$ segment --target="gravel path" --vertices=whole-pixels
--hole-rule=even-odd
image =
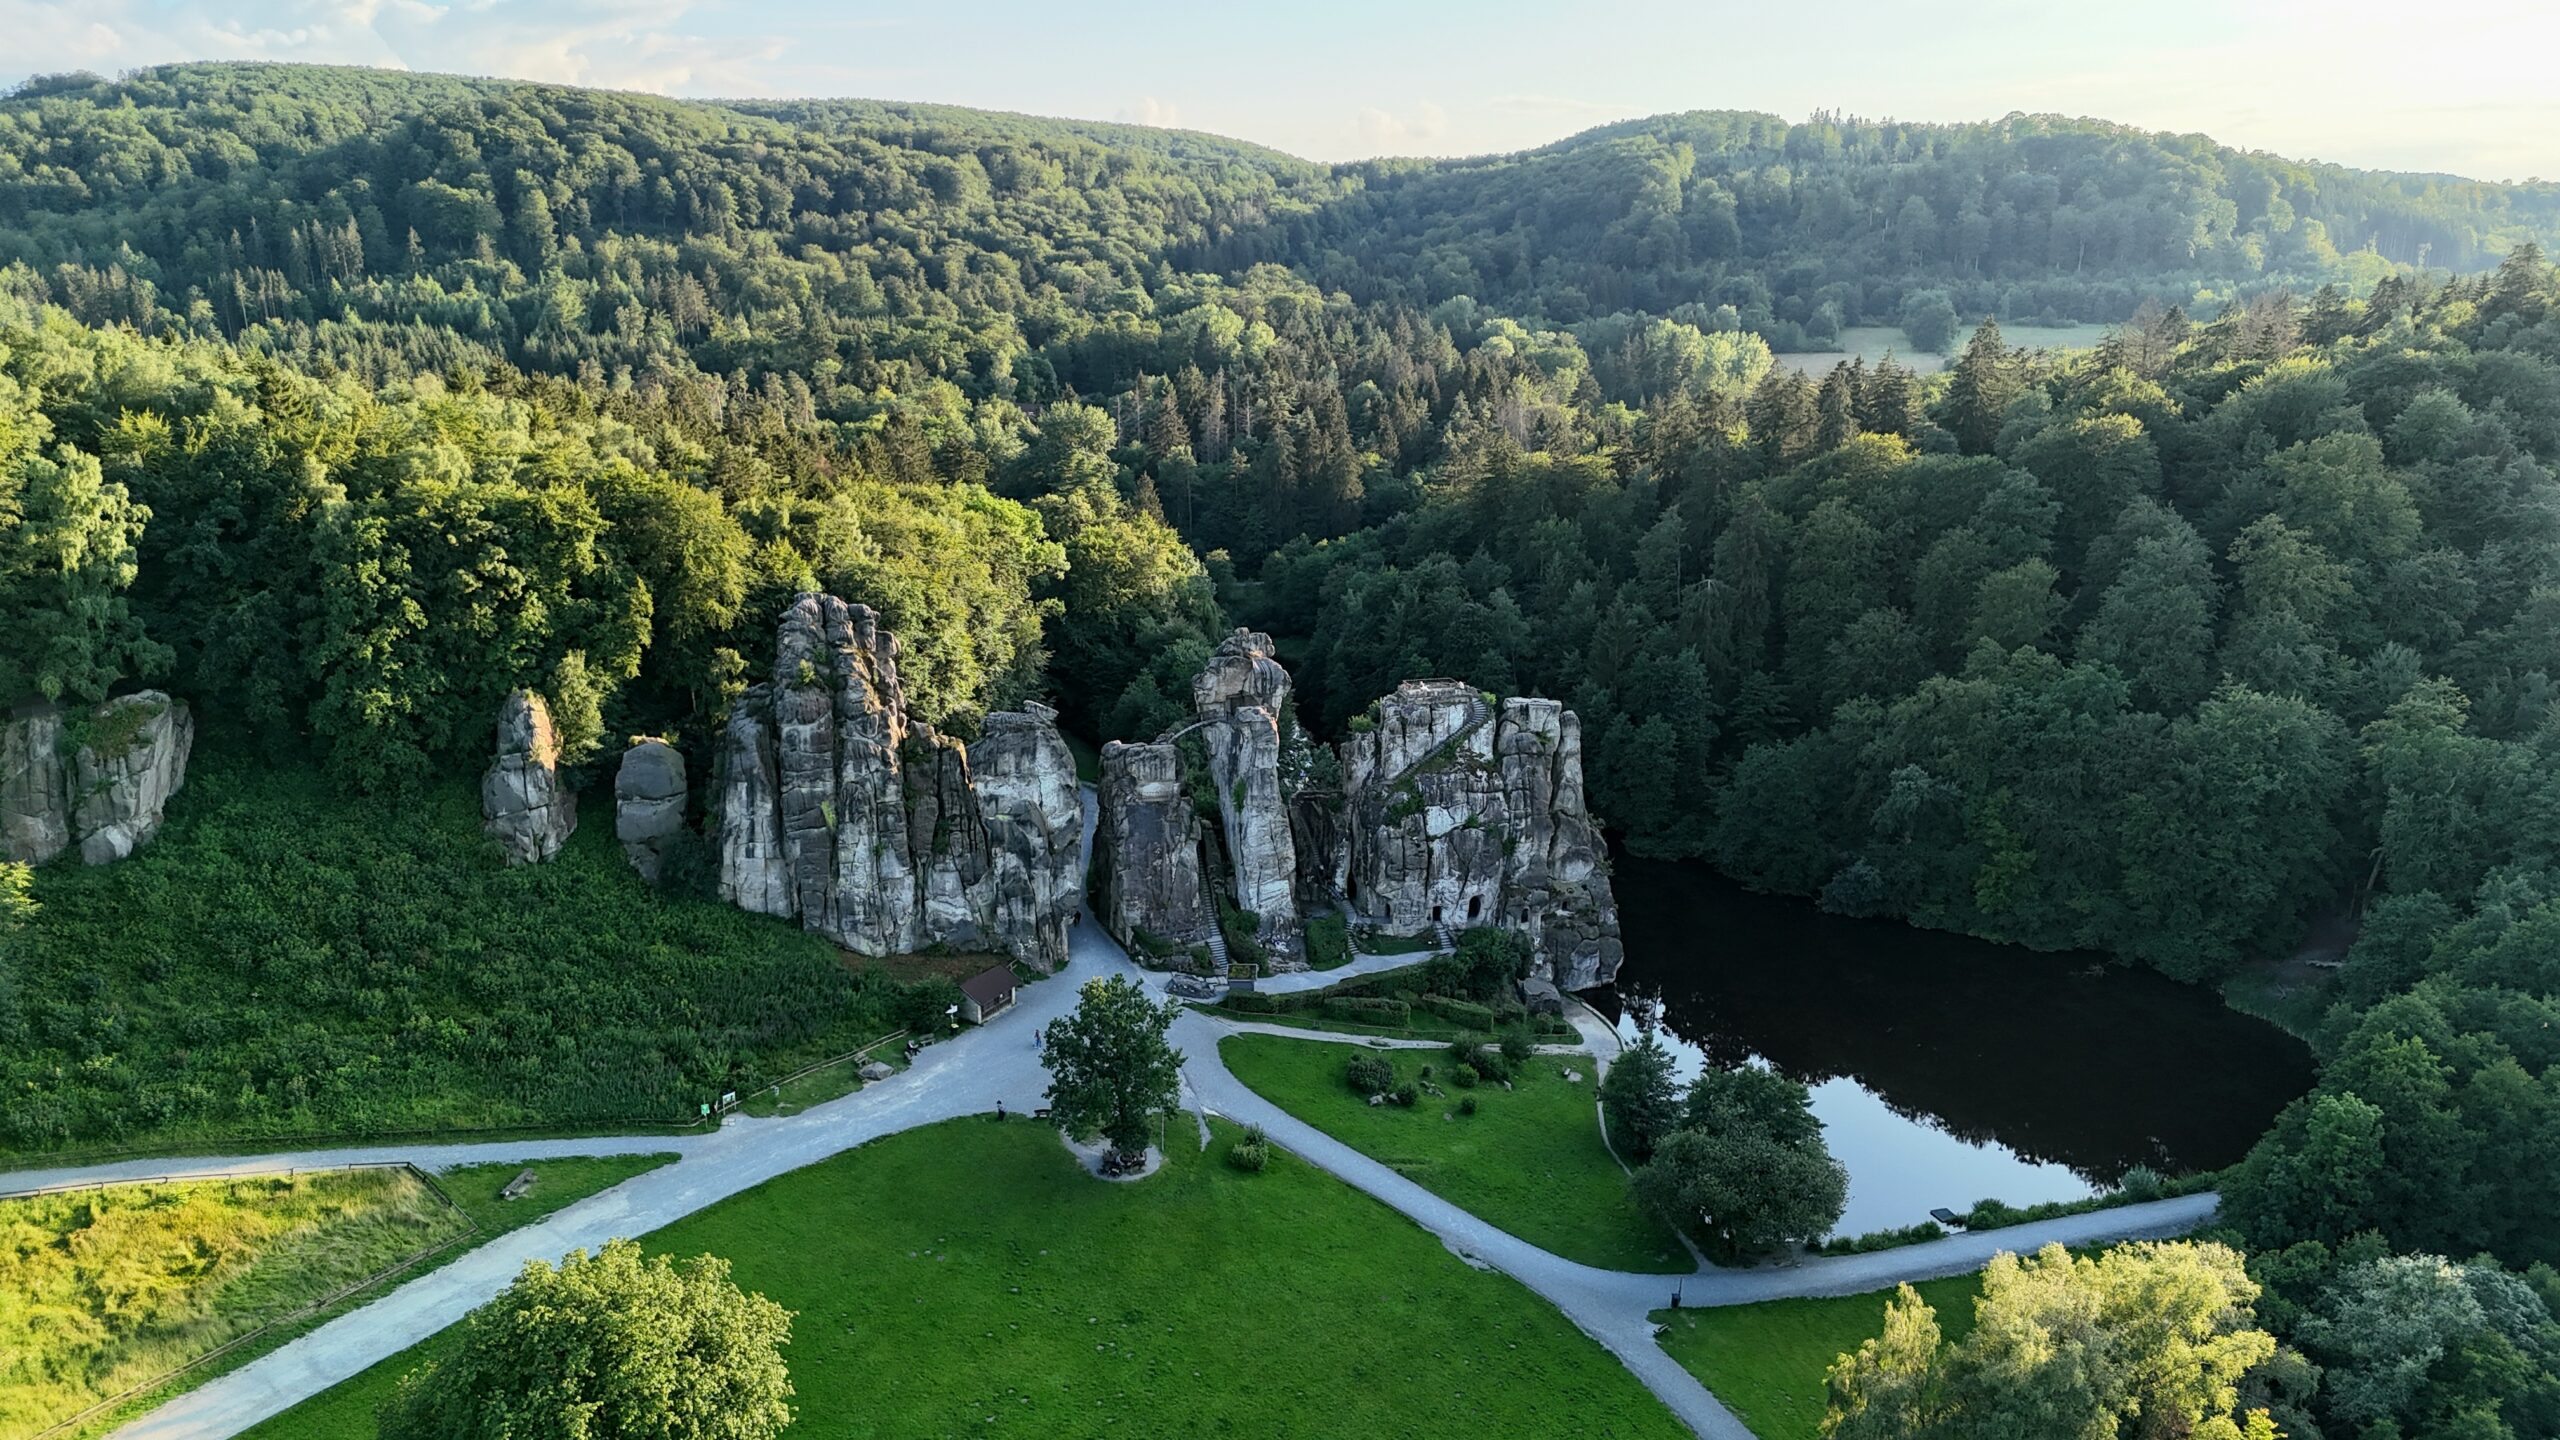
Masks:
[[[401,1351],[494,1297],[526,1262],[649,1232],[778,1176],[890,1134],[964,1115],[1029,1111],[1041,1102],[1047,1079],[1030,1036],[1070,1011],[1083,981],[1112,973],[1150,981],[1096,924],[1081,919],[1070,933],[1071,961],[1056,979],[1022,988],[1017,1004],[981,1028],[926,1050],[900,1075],[788,1118],[733,1117],[713,1134],[331,1148],[255,1156],[145,1160],[0,1175],[0,1192],[79,1181],[222,1175],[402,1159],[432,1170],[495,1160],[674,1151],[680,1158],[511,1232],[172,1401],[116,1432],[127,1440],[225,1440]],[[1998,1251],[2182,1233],[2212,1216],[2216,1198],[2209,1193],[1868,1254],[1746,1270],[1703,1268],[1687,1278],[1612,1272],[1569,1262],[1492,1226],[1297,1119],[1244,1086],[1218,1059],[1218,1039],[1239,1031],[1371,1045],[1369,1038],[1224,1021],[1185,1007],[1172,1031],[1185,1056],[1185,1101],[1203,1113],[1261,1126],[1285,1148],[1415,1221],[1463,1259],[1507,1273],[1547,1299],[1618,1359],[1691,1428],[1709,1440],[1751,1440],[1749,1431],[1655,1342],[1649,1312],[1669,1305],[1674,1286],[1687,1306],[1727,1305],[1790,1296],[1851,1294],[1977,1268]],[[1599,1017],[1580,1006],[1570,1012],[1600,1064],[1615,1056],[1616,1036]],[[1413,962],[1408,955],[1316,973],[1299,990]],[[1384,1041],[1392,1048],[1436,1047],[1437,1042]]]

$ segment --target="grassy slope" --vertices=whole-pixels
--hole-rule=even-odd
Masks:
[[[10,1440],[31,1435],[135,1384],[150,1380],[404,1259],[468,1231],[469,1220],[409,1171],[361,1170],[235,1180],[119,1186],[0,1201],[0,1434]]]
[[[1825,1377],[1835,1358],[1881,1332],[1885,1304],[1892,1291],[1844,1297],[1782,1300],[1749,1305],[1655,1314],[1670,1327],[1661,1342],[1665,1351],[1700,1379],[1763,1440],[1816,1440],[1825,1407]],[[1979,1293],[1978,1274],[1922,1282],[1916,1287],[1936,1311],[1943,1334],[1957,1340],[1973,1327],[1973,1297]]]
[[[468,1127],[614,1125],[690,1114],[697,1103],[893,1031],[895,986],[846,971],[829,944],[782,921],[650,891],[631,872],[613,838],[609,801],[590,800],[587,820],[558,861],[510,870],[482,836],[474,788],[462,779],[405,802],[349,802],[308,769],[274,769],[203,746],[163,834],[134,859],[111,867],[47,866],[35,878],[40,911],[15,944],[23,1042],[0,1047],[0,1154],[67,1148],[173,1148],[191,1143]]]
[[[1562,1078],[1566,1063],[1547,1057],[1533,1059],[1511,1092],[1492,1084],[1425,1097],[1414,1109],[1365,1104],[1345,1084],[1345,1066],[1356,1053],[1380,1054],[1395,1066],[1400,1080],[1413,1080],[1425,1063],[1446,1074],[1446,1056],[1435,1052],[1377,1051],[1263,1035],[1236,1035],[1221,1041],[1221,1057],[1244,1083],[1322,1131],[1388,1164],[1417,1183],[1503,1229],[1567,1258],[1609,1268],[1668,1273],[1687,1272],[1694,1263],[1676,1239],[1635,1201],[1626,1174],[1601,1140],[1590,1061],[1573,1062],[1585,1078],[1572,1084]],[[1476,1116],[1459,1114],[1460,1098],[1471,1094],[1479,1102]]]
[[[455,1207],[479,1226],[466,1242],[450,1245],[423,1261],[303,1319],[278,1326],[256,1340],[96,1416],[53,1440],[78,1440],[104,1434],[170,1398],[272,1351],[291,1339],[451,1261],[489,1238],[536,1222],[573,1203],[677,1158],[673,1153],[643,1155],[584,1157],[465,1166],[437,1175],[437,1182]],[[539,1178],[531,1193],[513,1202],[500,1200],[498,1192],[523,1169],[532,1168]],[[311,1293],[325,1293],[331,1286],[316,1286]]]
[[[648,1237],[651,1250],[728,1256],[738,1282],[798,1312],[788,1358],[801,1418],[792,1433],[846,1440],[922,1437],[1140,1435],[1366,1436],[1677,1437],[1686,1433],[1628,1374],[1554,1312],[1508,1278],[1470,1269],[1401,1218],[1285,1154],[1256,1176],[1220,1163],[1235,1133],[1223,1125],[1211,1155],[1177,1145],[1164,1172],[1129,1186],[1089,1178],[1045,1128],[971,1119],[901,1134],[771,1182]],[[249,1432],[259,1440],[356,1440],[373,1435],[372,1408],[438,1342],[431,1341]]]

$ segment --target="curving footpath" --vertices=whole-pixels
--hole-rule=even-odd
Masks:
[[[132,1440],[225,1440],[387,1359],[496,1296],[527,1262],[650,1232],[778,1176],[903,1130],[1003,1107],[1026,1114],[1042,1102],[1047,1076],[1031,1043],[1032,1032],[1068,1014],[1084,981],[1112,974],[1148,979],[1097,925],[1081,918],[1070,932],[1070,961],[1054,982],[1026,986],[1014,1007],[956,1041],[930,1046],[900,1075],[788,1118],[732,1117],[714,1134],[332,1148],[256,1156],[126,1160],[98,1166],[0,1173],[0,1194],[69,1183],[158,1178],[201,1178],[401,1159],[432,1170],[485,1161],[673,1151],[681,1157],[502,1236],[165,1404],[115,1432]],[[1976,1269],[1998,1251],[2180,1234],[2210,1219],[2217,1199],[2208,1194],[2131,1206],[1886,1251],[1740,1271],[1704,1266],[1689,1277],[1611,1272],[1567,1261],[1487,1223],[1297,1119],[1243,1085],[1218,1058],[1223,1035],[1247,1030],[1366,1044],[1370,1038],[1223,1021],[1186,1007],[1172,1030],[1183,1051],[1186,1102],[1205,1115],[1258,1125],[1288,1150],[1415,1221],[1465,1261],[1505,1272],[1548,1300],[1611,1353],[1694,1431],[1710,1440],[1753,1440],[1748,1430],[1655,1342],[1649,1313],[1670,1304],[1675,1286],[1685,1306],[1727,1305],[1784,1297],[1850,1294]],[[1615,1053],[1616,1036],[1598,1018],[1578,1009],[1574,1019],[1602,1064]]]

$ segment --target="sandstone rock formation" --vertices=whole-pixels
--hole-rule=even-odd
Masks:
[[[494,759],[482,779],[484,830],[499,842],[509,864],[541,863],[555,857],[577,826],[576,797],[562,783],[557,772],[558,742],[546,700],[536,692],[520,689],[511,693],[502,705],[496,727]]]
[[[66,715],[52,706],[0,722],[0,859],[41,864],[76,846],[84,863],[103,864],[126,857],[157,833],[169,799],[182,785],[195,731],[187,706],[159,691],[144,691],[106,701],[69,726],[82,739],[65,754]]]
[[[1220,811],[1235,905],[1258,916],[1261,936],[1284,943],[1299,929],[1296,902],[1297,863],[1281,773],[1281,729],[1292,687],[1267,635],[1239,629],[1222,641],[1208,666],[1193,681],[1193,699]]]
[[[1340,747],[1345,781],[1344,865],[1352,904],[1394,934],[1420,934],[1437,925],[1497,924],[1527,935],[1534,945],[1536,974],[1570,990],[1611,982],[1624,955],[1602,847],[1584,798],[1578,719],[1554,700],[1512,698],[1498,704],[1459,681],[1407,681],[1374,708],[1369,728]]]
[[[1098,796],[1099,820],[1094,862],[1099,869],[1097,900],[1103,925],[1133,951],[1150,951],[1165,943],[1181,948],[1205,939],[1217,924],[1202,873],[1200,817],[1183,787],[1177,746],[1167,742],[1137,744],[1114,741],[1103,748]]]
[[[683,829],[688,787],[683,754],[661,740],[649,739],[633,744],[623,755],[615,778],[616,834],[629,861],[643,878],[655,884],[661,875],[666,848]]]
[[[781,617],[773,675],[741,697],[719,742],[715,778],[719,887],[723,896],[752,911],[788,916],[862,954],[889,955],[940,945],[1000,948],[1046,969],[1064,962],[1066,935],[1084,889],[1080,814],[1071,759],[1052,712],[1038,706],[987,716],[975,768],[968,747],[909,717],[897,672],[898,643],[869,607],[805,593]]]

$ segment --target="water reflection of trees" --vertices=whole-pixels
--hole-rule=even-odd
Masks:
[[[1811,1087],[1844,1078],[1874,1096],[1894,1115],[1976,1145],[1997,1145],[2029,1161],[2061,1165],[2093,1183],[2110,1183],[2136,1162],[2176,1171],[2235,1161],[2283,1104],[2309,1086],[2308,1054],[2278,1032],[2223,1007],[2213,995],[2148,973],[2090,966],[2089,957],[2044,955],[1887,923],[1842,921],[1801,902],[1747,894],[1696,866],[1627,865],[1617,886],[1630,958],[1621,978],[1631,1013],[1649,1003],[1661,1028],[1709,1063],[1727,1067],[1758,1059]]]

